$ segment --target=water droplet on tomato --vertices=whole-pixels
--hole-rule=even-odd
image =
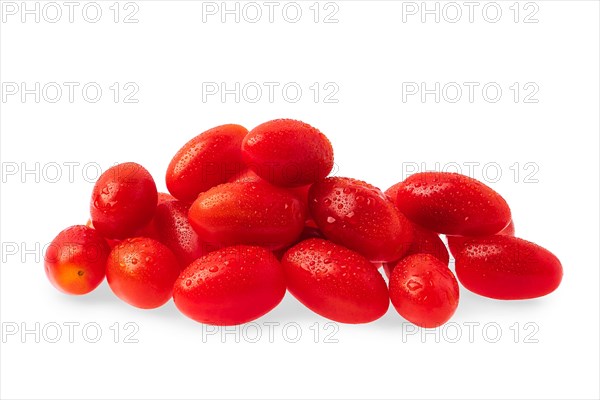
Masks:
[[[410,291],[414,291],[418,290],[422,288],[422,284],[419,281],[412,279],[408,281],[406,285],[407,287]]]

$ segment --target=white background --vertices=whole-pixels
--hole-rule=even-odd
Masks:
[[[433,15],[409,14],[422,3],[344,1],[321,5],[316,24],[313,2],[298,2],[303,14],[296,24],[283,19],[281,2],[269,23],[268,8],[261,1],[262,20],[251,24],[255,9],[236,17],[202,14],[222,5],[190,1],[136,1],[133,6],[121,3],[116,24],[113,2],[98,2],[103,13],[98,23],[89,23],[82,16],[83,1],[76,9],[70,24],[66,5],[60,22],[50,23],[56,12],[47,7],[38,24],[30,14],[24,22],[4,0],[0,43],[2,188],[1,195],[2,262],[0,296],[2,325],[0,395],[4,398],[80,398],[350,397],[391,398],[599,398],[599,162],[599,4],[594,1],[497,2],[503,14],[494,24],[496,6],[477,5],[470,23],[467,6],[458,2],[463,18],[452,24],[456,9],[439,2],[440,22]],[[417,162],[429,169],[460,165],[466,174],[468,163],[480,163],[470,174],[501,192],[511,206],[518,235],[548,248],[561,259],[566,275],[558,291],[538,300],[503,302],[478,297],[462,289],[460,306],[447,329],[430,332],[415,330],[391,308],[383,318],[366,326],[330,325],[288,296],[278,308],[248,327],[215,332],[180,315],[172,303],[148,312],[127,305],[114,297],[105,283],[87,297],[63,296],[50,285],[43,272],[42,249],[62,228],[87,221],[89,197],[98,165],[104,170],[117,162],[136,161],[148,168],[164,191],[164,173],[173,153],[191,137],[217,124],[240,123],[249,128],[279,116],[300,119],[320,128],[333,142],[338,175],[362,178],[384,189],[405,177]],[[265,85],[262,99],[252,104],[253,91],[239,98],[202,95],[211,82],[234,84],[278,82],[272,103]],[[65,85],[62,98],[53,104],[54,92],[24,96],[6,94],[24,81],[29,89],[51,83],[78,82],[72,103]],[[452,104],[455,92],[442,93],[438,104],[433,94],[402,97],[411,82],[464,87],[462,99]],[[95,104],[82,97],[81,86],[95,81],[104,91]],[[297,103],[283,97],[281,89],[287,82],[300,86],[304,92]],[[503,90],[497,103],[483,97],[481,88],[489,82]],[[125,83],[137,85],[136,103],[124,103]],[[478,82],[471,103],[464,82]],[[525,95],[537,87],[536,103],[525,102]],[[121,88],[116,104],[110,87],[117,81]],[[124,16],[134,11],[138,23],[123,23]],[[323,97],[334,87],[339,90],[328,104]],[[316,81],[322,90],[316,100],[310,88]],[[98,343],[88,343],[96,336],[94,326],[103,330]],[[70,344],[68,323],[78,323]],[[128,344],[123,335],[139,327]],[[336,24],[322,21],[331,11]],[[520,94],[515,100],[514,82],[519,82]],[[58,324],[63,335],[53,344]],[[273,323],[273,338],[269,338],[269,323]],[[303,336],[293,344],[298,328]],[[289,5],[287,19],[295,18]]]

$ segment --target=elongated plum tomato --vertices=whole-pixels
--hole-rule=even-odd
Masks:
[[[296,245],[287,251],[283,257],[282,264],[286,277],[290,293],[311,310],[324,317],[338,322],[355,324],[371,322],[381,317],[387,310],[389,306],[389,296],[385,282],[375,266],[358,253],[329,241],[321,239],[309,239]]]
[[[104,237],[112,239],[123,239],[132,235],[140,228],[150,221],[156,208],[158,196],[155,183],[149,172],[138,163],[128,162],[111,167],[100,176],[93,188],[90,206],[90,214],[93,225]]]
[[[246,128],[233,124],[229,124],[212,128],[195,137],[185,144],[175,155],[168,166],[166,176],[166,184],[170,193],[179,200],[193,202],[198,194],[226,181],[240,171],[243,167],[241,151],[242,141],[248,132]]]
[[[176,256],[182,269],[201,256],[209,246],[201,241],[188,220],[188,213],[189,207],[180,201],[171,201],[162,204],[157,207],[154,219],[160,242],[166,245]]]
[[[309,209],[314,220],[327,238],[360,253],[372,262],[385,262],[397,260],[406,252],[412,241],[412,224],[407,219],[385,196],[380,190],[367,183],[350,178],[330,177],[317,182],[311,186],[309,193]]]
[[[459,301],[459,288],[456,279],[448,267],[437,258],[430,254],[414,254],[402,259],[393,270],[390,279],[390,297],[393,305],[401,316],[418,326],[426,328],[435,328],[447,322],[455,312]]]
[[[430,231],[415,224],[413,224],[413,240],[404,256],[405,257],[415,254],[423,253],[432,255],[442,262],[444,265],[448,266],[449,262],[449,254],[445,245],[438,235],[434,232]],[[400,260],[383,264],[383,269],[389,279],[393,270]]]
[[[189,210],[189,221],[201,240],[219,246],[229,246],[239,244],[256,245],[275,250],[292,244],[300,235],[304,226],[305,217],[305,208],[302,202],[295,196],[285,189],[276,187],[266,183],[244,182],[236,182],[219,185],[199,195]]]
[[[112,291],[121,299],[127,303],[136,307],[146,309],[156,308],[167,302],[171,297],[174,283],[181,270],[175,255],[164,245],[157,241],[149,238],[138,237],[124,240],[112,250],[109,256],[106,269],[107,281]]]
[[[281,266],[272,253],[260,247],[240,245],[221,249],[210,253],[193,262],[181,273],[174,286],[174,301],[178,309],[185,315],[198,322],[214,325],[235,325],[249,322],[262,316],[278,305],[284,296],[286,289],[285,279]]]
[[[95,289],[104,279],[106,262],[110,249],[104,238],[94,229],[81,225],[76,225],[65,229],[56,236],[47,248],[44,259],[45,271],[49,280],[56,288],[65,293],[76,295],[86,294]]]
[[[242,150],[244,162],[261,177],[274,185],[283,186],[302,186],[310,184],[327,176],[333,167],[333,149],[327,137],[317,129],[303,122],[290,119],[279,119],[266,122],[251,130],[243,140]]]
[[[452,255],[456,257],[456,256],[467,241],[468,241],[477,237],[465,236],[454,236],[448,235],[447,237],[448,247]],[[515,236],[515,227],[512,219],[508,226],[501,231],[496,234],[498,235],[502,235]]]
[[[511,219],[510,210],[505,200],[495,191],[481,182],[467,176],[455,173],[437,172],[423,172],[412,175],[399,184],[389,189],[387,193],[396,193],[396,205],[410,220],[432,231],[449,235],[478,236],[496,234],[507,226]]]
[[[546,295],[554,291],[560,284],[563,274],[563,268],[557,257],[547,250],[531,242],[515,237],[504,235],[495,235],[482,238],[474,238],[466,242],[456,256],[456,275],[465,288],[480,295],[497,299],[508,300],[536,298]]]

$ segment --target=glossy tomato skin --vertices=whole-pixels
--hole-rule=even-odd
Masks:
[[[106,269],[107,280],[111,289],[120,299],[133,306],[145,309],[150,309],[159,307],[168,301],[171,297],[174,283],[180,272],[180,266],[174,254],[164,245],[154,239],[138,237],[124,240],[112,250],[109,256]]]
[[[201,240],[222,247],[240,244],[255,245],[262,246],[272,250],[283,248],[293,243],[301,235],[306,217],[305,207],[297,197],[286,190],[266,183],[242,182],[235,182],[220,185],[200,194],[189,210],[189,221]]]
[[[157,206],[158,205],[159,205],[169,201],[171,201],[178,200],[175,197],[168,193],[160,192],[158,192]]]
[[[237,182],[267,182],[258,175],[253,170],[248,168],[245,168],[242,170],[237,174],[233,176],[227,181],[228,183]]]
[[[314,221],[308,220],[305,225],[300,235],[293,244],[277,250],[273,251],[278,260],[281,260],[286,252],[292,247],[297,244],[308,239],[314,238],[325,239],[325,237],[318,227],[314,226]]]
[[[448,250],[438,234],[434,232],[413,224],[413,235],[414,239],[405,255],[406,256],[420,253],[431,254],[448,267],[450,257]]]
[[[169,192],[179,200],[190,202],[194,201],[199,194],[215,186],[225,182],[240,171],[243,165],[241,151],[242,141],[248,132],[246,128],[235,124],[228,124],[215,127],[204,132],[190,140],[175,154],[168,167],[166,175],[166,182]]]
[[[386,190],[384,193],[387,197],[392,203],[396,204],[398,195],[398,193],[403,184],[403,182],[398,182]]]
[[[460,251],[466,242],[477,237],[463,236],[454,236],[448,235],[447,237],[448,247],[451,254],[455,257]],[[496,234],[498,235],[502,235],[515,236],[515,228],[514,223],[512,219],[508,226],[501,231]]]
[[[111,249],[117,244],[121,241],[117,239],[109,239],[105,238],[106,242],[109,246]],[[95,229],[91,220],[92,219],[88,219],[85,226],[87,227],[95,230]]]
[[[447,266],[449,265],[449,254],[445,245],[438,234],[414,224],[413,225],[413,240],[403,257],[407,257],[410,255],[422,253],[427,254],[431,254]],[[391,273],[400,260],[383,264],[383,267],[387,277],[391,278]]]
[[[329,241],[315,238],[304,241],[296,245],[287,251],[282,260],[282,265],[285,272],[290,293],[311,310],[324,317],[338,322],[354,324],[371,322],[383,316],[389,307],[389,299],[387,287],[383,278],[376,268],[364,257],[353,251]]]
[[[396,193],[396,205],[409,219],[427,229],[448,235],[479,236],[496,234],[507,226],[511,219],[511,213],[507,203],[498,193],[481,182],[467,176],[455,173],[439,172],[425,172],[412,175],[399,184],[389,189],[387,193]]]
[[[201,241],[189,222],[188,216],[189,206],[181,201],[169,201],[158,206],[154,218],[156,229],[158,233],[159,241],[167,246],[176,256],[182,269],[198,258],[206,252],[208,245]]]
[[[291,187],[308,185],[327,176],[333,167],[333,149],[327,137],[317,129],[303,122],[290,119],[279,119],[266,122],[251,130],[244,140],[242,148],[244,162],[261,177],[274,185]]]
[[[285,279],[281,266],[272,253],[260,247],[240,245],[225,248],[209,253],[190,264],[181,274],[174,285],[174,300],[177,307],[183,314],[198,322],[219,326],[243,324],[259,318],[274,308],[283,299],[286,289]]]
[[[438,259],[430,254],[413,254],[400,261],[393,271],[390,278],[390,297],[393,305],[399,314],[409,321],[420,327],[429,328],[435,328],[447,322],[455,312],[459,301],[459,287],[456,279],[448,267]]]
[[[156,225],[156,214],[161,204],[177,200],[171,195],[166,193],[158,192],[158,197],[157,206],[153,218],[146,224],[142,227],[136,230],[132,237],[146,237],[161,241],[158,229]]]
[[[465,288],[480,295],[496,299],[509,300],[528,299],[544,296],[554,291],[560,284],[563,274],[563,268],[557,257],[547,250],[531,242],[503,234],[468,240],[456,256],[456,275]]]
[[[127,162],[111,167],[100,176],[94,186],[90,206],[90,213],[93,226],[105,237],[111,239],[123,239],[132,235],[140,228],[150,221],[157,205],[158,194],[154,180],[148,171],[137,163]]]
[[[270,183],[263,179],[255,173],[252,169],[246,168],[236,175],[230,178],[228,182],[245,182],[266,183]],[[304,185],[306,186],[290,187],[286,188],[289,192],[293,194],[301,200],[306,206],[306,212],[308,215],[308,193],[311,185]]]
[[[312,185],[309,192],[309,207],[311,215],[325,236],[331,240],[358,252],[373,262],[387,262],[397,260],[406,252],[412,241],[412,224],[407,219],[385,196],[380,190],[364,182],[350,178],[331,177],[320,181]]]
[[[104,238],[94,229],[81,225],[76,225],[65,229],[56,236],[47,248],[44,258],[45,272],[51,283],[59,290],[67,294],[80,295],[88,293],[95,289],[104,279],[106,262],[110,249]]]

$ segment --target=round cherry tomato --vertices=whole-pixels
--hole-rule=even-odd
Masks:
[[[385,196],[380,190],[367,183],[350,178],[330,177],[313,184],[309,193],[309,208],[312,216],[324,235],[329,239],[358,252],[373,262],[385,262],[397,260],[406,252],[412,240],[412,225]]]
[[[168,167],[166,175],[166,182],[169,192],[178,199],[184,201],[194,201],[199,194],[217,185],[225,182],[240,171],[243,166],[241,152],[242,141],[248,132],[246,128],[233,124],[229,124],[216,127],[208,130],[195,137],[185,144],[174,156]]]
[[[466,241],[456,256],[456,275],[465,288],[480,295],[497,299],[509,300],[534,298],[546,295],[554,291],[560,284],[563,274],[562,265],[556,256],[547,250],[531,242],[511,236],[503,235],[496,235],[480,238],[474,238]]]
[[[106,262],[110,249],[104,238],[94,229],[81,225],[76,225],[65,229],[56,236],[47,248],[44,259],[45,271],[50,282],[59,290],[69,294],[79,295],[88,293],[95,289],[104,279]]]
[[[448,266],[449,262],[449,253],[444,243],[436,233],[423,228],[413,223],[413,240],[404,256],[405,257],[415,254],[423,253],[432,255],[442,262],[444,265]],[[393,270],[400,260],[383,264],[384,271],[389,279]]]
[[[257,245],[272,249],[279,249],[291,244],[299,237],[304,226],[305,214],[303,203],[287,190],[264,183],[244,182],[236,182],[219,185],[199,195],[189,210],[189,220],[201,240],[219,246],[227,246],[239,244]]]
[[[338,322],[355,324],[374,321],[384,315],[389,306],[389,300],[388,291],[384,280],[375,267],[365,258],[359,254],[346,248],[323,239],[309,239],[296,245],[287,251],[282,259],[282,263],[286,276],[290,293],[311,310],[324,317]]]
[[[475,236],[496,234],[507,226],[511,219],[510,210],[505,200],[495,191],[481,182],[467,176],[455,173],[437,172],[424,172],[412,175],[399,184],[389,189],[387,193],[396,193],[396,205],[409,219],[425,228],[435,232],[450,235]]]
[[[452,255],[456,257],[456,256],[467,241],[475,237],[463,236],[454,236],[448,235],[447,237],[448,247]],[[508,226],[498,233],[498,235],[503,235],[514,236],[515,232],[515,227],[512,219]]]
[[[401,260],[393,270],[390,279],[390,297],[393,305],[401,316],[418,326],[426,328],[435,328],[447,322],[455,312],[459,301],[459,288],[456,279],[448,267],[433,255],[427,254],[413,254]]]
[[[289,119],[279,119],[264,123],[251,130],[244,140],[242,146],[243,158],[246,164],[261,177],[271,183],[280,186],[302,186],[310,184],[327,176],[333,167],[333,149],[327,137],[317,129],[303,122]]]
[[[135,233],[140,228],[150,221],[155,210],[158,196],[155,183],[148,171],[139,164],[128,162],[111,167],[100,176],[93,189],[90,207],[91,219],[94,227],[105,237],[111,239],[123,239]]]
[[[215,325],[234,325],[246,323],[262,316],[279,304],[284,296],[286,289],[284,274],[279,263],[270,252],[260,247],[240,245],[221,249],[208,254],[190,264],[181,274],[174,285],[174,300],[177,307],[183,314],[198,322]]]
[[[139,308],[147,309],[156,308],[167,302],[171,297],[174,283],[180,273],[180,266],[175,256],[166,246],[155,240],[148,238],[138,237],[124,240],[112,250],[109,256],[106,269],[107,281],[113,292],[121,299],[129,304]]]

